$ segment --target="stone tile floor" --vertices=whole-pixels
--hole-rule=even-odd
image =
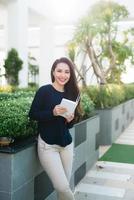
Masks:
[[[134,200],[134,164],[129,164],[112,162],[98,161],[86,175],[77,186],[75,189],[75,196],[76,200]],[[134,120],[129,126],[121,135],[116,141],[116,143],[134,145]],[[100,149],[100,156],[101,156],[111,147],[109,146],[101,146]]]

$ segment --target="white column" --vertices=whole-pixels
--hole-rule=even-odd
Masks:
[[[8,49],[8,15],[7,8],[4,15],[4,24],[3,22],[4,26],[4,32],[5,44],[4,49],[6,53],[8,51],[7,47]]]
[[[8,5],[8,50],[12,49],[10,48],[15,48],[18,52],[19,53],[19,57],[23,60],[23,69],[20,71],[19,76],[19,82],[21,87],[23,87],[27,86],[28,80],[28,46],[27,48],[28,42],[27,43],[28,33],[28,4],[27,6],[28,1],[26,0],[13,0],[15,1],[11,1]]]
[[[3,26],[1,30],[0,29],[1,34],[0,37],[1,35],[0,40],[0,63],[1,73],[2,75],[5,74],[5,68],[3,67],[5,58],[6,54],[5,56],[6,51],[7,41],[7,13],[6,6],[2,5],[0,5],[0,24]],[[1,81],[0,79],[0,85],[7,85],[7,83],[5,77],[6,76],[2,76],[1,78],[0,76]]]
[[[52,64],[54,61],[54,35],[55,37],[54,29],[54,25],[51,20],[47,19],[43,19],[40,25],[40,61],[39,78],[39,84],[40,86],[48,83],[51,83],[51,79],[50,72]]]

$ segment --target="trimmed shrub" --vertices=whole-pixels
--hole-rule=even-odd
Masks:
[[[109,84],[105,84],[107,85],[93,86],[88,86],[85,90],[88,95],[94,103],[96,109],[100,108],[98,109],[110,108],[118,105],[123,102],[124,102],[125,98],[125,93],[123,85]]]
[[[34,135],[36,135],[37,131],[37,122],[29,120],[28,115],[29,110],[31,105],[31,103],[35,94],[36,89],[31,88],[21,89],[15,88],[14,92],[4,93],[0,93],[0,136],[11,136],[14,138],[23,138],[28,137]],[[106,84],[108,85],[98,86],[89,86],[85,88],[81,89],[81,100],[80,104],[81,108],[81,112],[80,121],[81,121],[88,118],[94,114],[95,108],[98,109],[110,108],[118,105],[126,100],[128,100],[134,98],[134,84],[117,85],[115,84]]]
[[[10,93],[12,92],[6,93],[0,93],[0,100],[7,100],[11,99],[9,100],[14,99],[20,98],[23,97],[21,98],[33,97],[35,93],[36,92],[31,90],[30,92],[30,90],[28,91],[19,90],[15,92]]]
[[[12,91],[16,93],[19,92],[33,92],[37,91],[38,87],[38,86],[33,87],[29,86],[30,87],[23,88],[13,87]]]
[[[0,93],[12,92],[13,89],[12,86],[8,85],[6,86],[0,86]]]
[[[84,92],[82,92],[81,95],[81,101],[80,105],[82,110],[82,119],[80,120],[85,119],[86,119],[91,116],[91,114],[94,110],[94,103],[93,102],[88,95]]]
[[[28,117],[28,113],[33,97],[33,96],[22,97],[16,98],[12,97],[10,93],[10,97],[9,97],[5,100],[0,101],[0,136],[10,136],[14,138],[22,138],[34,135],[36,135],[37,131],[37,123],[34,121],[30,121]]]
[[[134,84],[125,84],[124,86],[125,96],[125,100],[128,100],[134,98]]]

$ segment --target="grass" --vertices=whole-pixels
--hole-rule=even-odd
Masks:
[[[134,145],[130,145],[118,144],[112,144],[112,145],[108,151],[98,160],[103,161],[107,161],[114,162],[127,163],[134,164]]]

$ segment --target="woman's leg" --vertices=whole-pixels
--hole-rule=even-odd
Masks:
[[[66,147],[61,149],[60,154],[62,163],[66,176],[69,182],[70,180],[72,171],[74,152],[73,141],[71,144],[66,146]]]
[[[54,148],[49,146],[50,147],[46,147],[44,141],[41,139],[39,139],[38,142],[38,153],[40,161],[42,165],[49,177],[52,182],[53,185],[57,192],[58,192],[59,200],[74,200],[74,197],[72,192],[69,186],[69,183],[66,176],[61,159],[60,155],[59,150],[58,148]]]
[[[64,170],[66,176],[68,180],[68,182],[70,181],[72,169],[73,161],[73,143],[71,143],[71,144],[65,147],[66,148],[61,148],[60,150],[60,154],[61,160]],[[60,200],[64,200],[64,195],[61,193],[59,193],[59,198]],[[74,196],[72,192],[72,194],[74,200]]]

